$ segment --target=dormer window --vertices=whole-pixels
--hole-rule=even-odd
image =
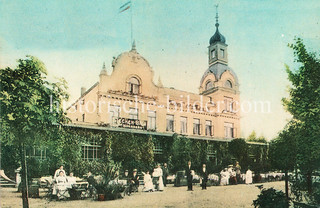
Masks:
[[[129,79],[128,86],[128,92],[131,94],[139,94],[140,92],[140,83],[138,79],[134,77],[132,77]]]
[[[232,88],[232,84],[231,81],[227,80],[224,85],[224,87],[228,88]]]
[[[208,81],[205,86],[205,90],[209,90],[209,89],[213,88],[213,82],[212,81]]]

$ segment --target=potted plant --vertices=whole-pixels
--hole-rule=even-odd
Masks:
[[[103,183],[99,183],[101,184],[96,184],[95,186],[97,193],[98,197],[97,200],[100,201],[104,201],[105,199],[105,184]]]

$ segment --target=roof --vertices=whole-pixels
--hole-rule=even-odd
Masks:
[[[223,73],[227,71],[229,71],[233,76],[235,80],[235,84],[237,85],[239,84],[237,75],[236,74],[230,67],[224,64],[218,63],[211,65],[205,72],[201,79],[200,84],[202,83],[206,76],[210,73],[214,74],[216,79],[216,80],[220,80]]]
[[[217,28],[215,33],[210,39],[209,44],[211,45],[217,42],[220,42],[225,44],[226,43],[226,39],[219,31],[217,26]]]

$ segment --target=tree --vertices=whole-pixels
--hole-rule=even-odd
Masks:
[[[229,145],[229,151],[235,158],[240,164],[241,166],[246,167],[247,167],[248,163],[248,152],[249,148],[248,145],[244,139],[242,139],[238,138],[240,139],[235,139],[230,142]]]
[[[265,143],[267,143],[267,141],[265,137],[263,136],[257,137],[256,133],[255,131],[251,131],[253,132],[248,136],[247,141],[250,142]]]
[[[20,149],[20,153],[22,170],[22,195],[23,207],[29,207],[28,200],[28,184],[25,146],[34,144],[35,140],[43,140],[51,137],[50,131],[58,126],[51,125],[54,123],[66,122],[67,120],[63,111],[61,105],[53,108],[51,100],[59,104],[64,100],[68,98],[66,91],[66,82],[62,78],[59,82],[53,83],[46,80],[47,72],[43,63],[33,56],[27,56],[27,59],[18,59],[18,65],[16,69],[6,68],[0,70],[0,84],[1,88],[0,92],[1,112],[1,125],[6,127],[12,135],[12,144],[16,145]]]
[[[292,121],[292,122],[288,123],[285,129],[280,133],[278,137],[270,142],[269,153],[269,159],[271,163],[272,168],[275,169],[284,171],[285,175],[285,191],[287,199],[289,199],[288,188],[289,190],[288,177],[288,172],[294,170],[296,162],[296,139],[295,134],[297,129],[297,125],[296,123]]]
[[[314,53],[308,52],[301,38],[295,39],[295,44],[290,44],[289,47],[293,49],[296,63],[297,61],[298,69],[292,70],[286,65],[286,69],[291,86],[289,90],[289,97],[281,99],[287,111],[292,114],[294,121],[299,124],[295,134],[296,142],[296,162],[297,168],[306,181],[308,194],[310,197],[313,191],[312,184],[312,176],[316,170],[320,168],[320,61],[318,56]]]

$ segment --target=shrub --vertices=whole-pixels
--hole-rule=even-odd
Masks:
[[[253,201],[253,204],[255,208],[285,208],[289,207],[289,203],[285,195],[282,191],[274,189],[275,188],[270,188],[268,189],[262,189],[261,193],[259,194],[257,199]]]

